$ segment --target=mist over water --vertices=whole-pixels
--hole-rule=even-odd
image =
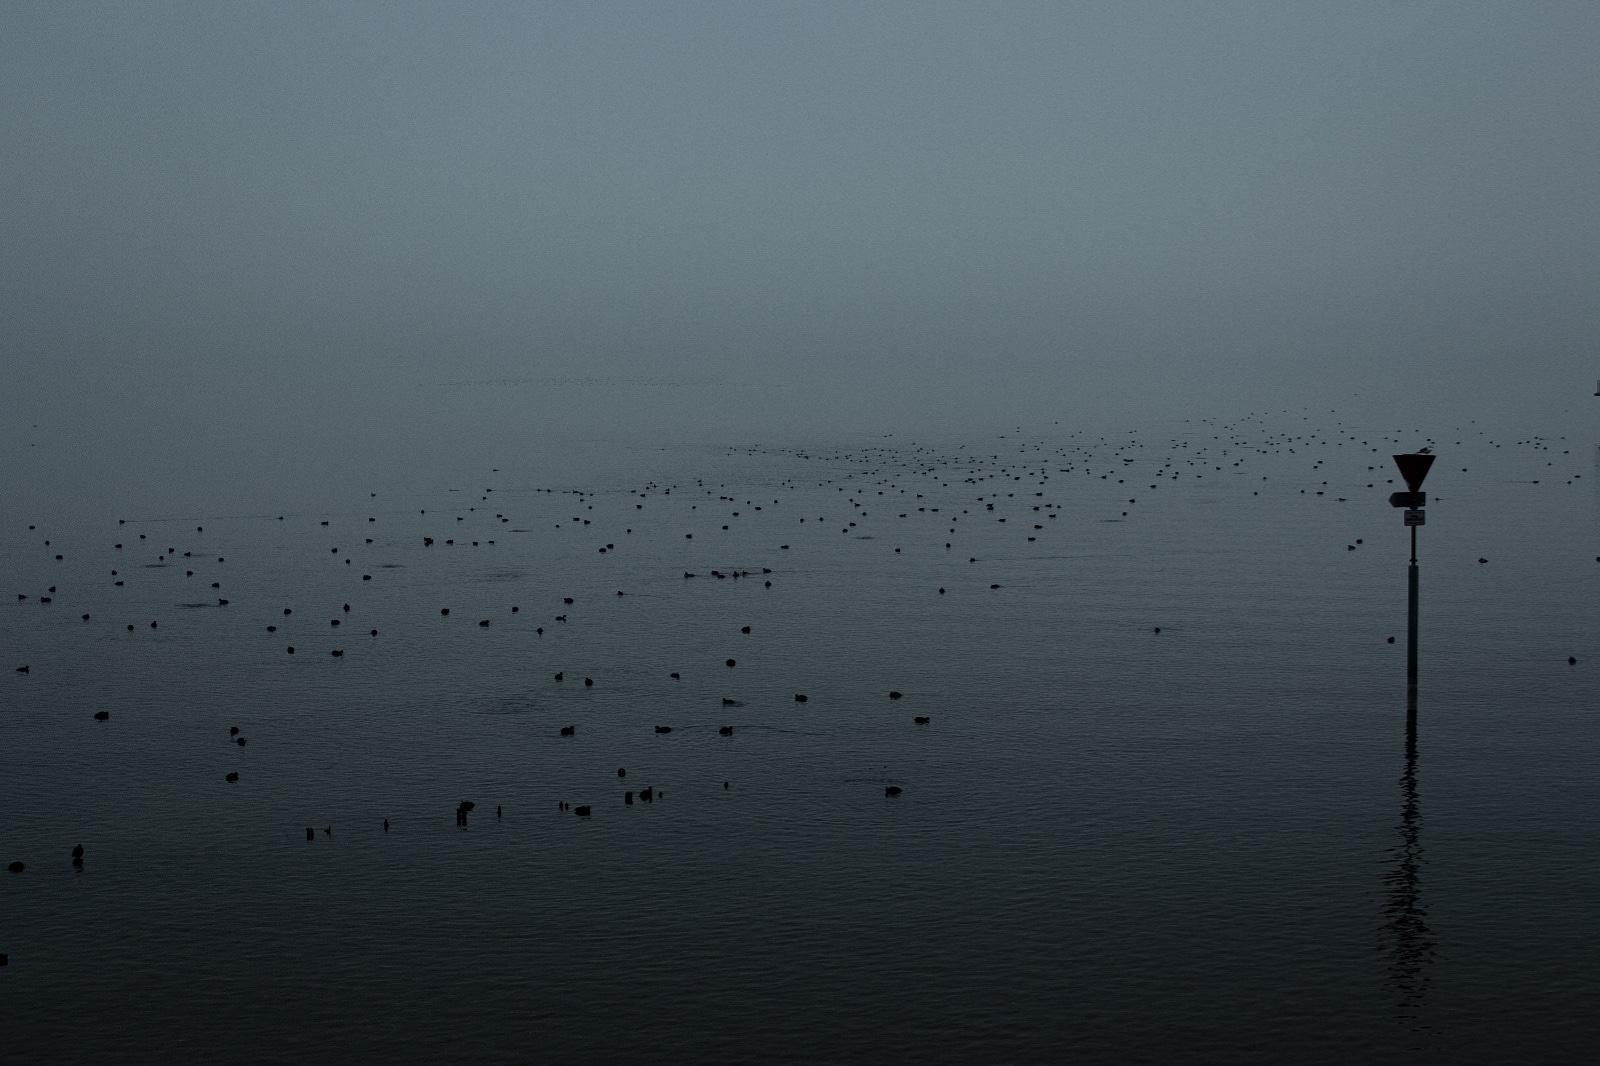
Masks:
[[[847,378],[773,385],[750,381],[596,374],[396,377],[280,376],[261,374],[128,383],[104,393],[68,394],[17,413],[1,430],[10,459],[0,515],[13,522],[42,514],[71,513],[96,517],[278,510],[294,501],[332,509],[355,495],[379,489],[406,491],[473,480],[479,471],[513,461],[552,474],[596,464],[633,475],[638,455],[654,450],[728,445],[811,446],[830,441],[969,441],[1028,423],[1110,435],[1136,426],[1181,425],[1196,418],[1246,416],[1257,408],[1235,402],[1215,413],[1184,403],[1161,415],[1099,392],[1032,392],[1015,404],[999,397],[1004,383],[971,386],[936,381],[886,388]],[[1581,436],[1594,423],[1582,389],[1571,389],[1532,422],[1502,404],[1445,404],[1437,398],[1352,393],[1337,411],[1362,424],[1415,432],[1421,440],[1440,427],[1469,424],[1509,435]],[[1329,411],[1327,404],[1298,403],[1288,410]]]
[[[487,1062],[1196,1061],[1580,1061],[1593,1045],[1600,569],[1600,421],[1595,350],[1600,9],[1591,4],[877,6],[287,4],[256,8],[174,3],[14,5],[0,20],[0,648],[0,865],[0,1027],[6,1053],[55,1061]],[[1422,682],[1416,735],[1405,732],[1405,528],[1391,507],[1393,451],[1435,450],[1422,529]]]
[[[1450,420],[1493,406],[1532,426],[1593,379],[1600,219],[1590,189],[1600,156],[1589,118],[1600,105],[1600,18],[1590,4],[1436,6],[1353,3],[1316,15],[1249,5],[933,5],[915,12],[824,3],[796,13],[701,4],[542,6],[387,4],[382,9],[298,4],[238,14],[177,2],[30,6],[7,13],[1,56],[5,258],[0,270],[1,422],[80,440],[100,460],[136,453],[144,485],[190,472],[198,450],[260,478],[263,453],[303,469],[377,446],[368,428],[450,407],[410,393],[439,383],[515,379],[681,382],[689,389],[617,408],[568,395],[533,411],[586,434],[764,429],[870,434],[1067,420],[1220,417],[1256,410],[1370,407]],[[59,447],[44,464],[70,478],[80,454]],[[439,428],[470,433],[471,409]],[[441,443],[419,434],[413,455]]]

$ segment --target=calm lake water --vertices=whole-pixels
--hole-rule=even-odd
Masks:
[[[284,490],[245,509],[174,489],[156,509],[7,511],[0,695],[0,861],[27,865],[0,878],[0,1040],[17,1061],[330,1062],[1036,1062],[1577,1061],[1593,1053],[1600,959],[1600,625],[1600,467],[1594,442],[1459,425],[1394,428],[1299,412],[1084,432],[1053,424],[977,434],[823,439],[780,445],[586,442],[499,454],[443,448],[467,473],[390,466],[361,489]],[[1422,531],[1422,681],[1414,756],[1408,760],[1404,678],[1407,533],[1391,507],[1392,453],[1430,444],[1439,454]]]

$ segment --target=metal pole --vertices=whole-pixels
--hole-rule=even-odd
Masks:
[[[1411,533],[1411,550],[1408,573],[1407,691],[1408,729],[1414,730],[1418,680],[1418,627],[1419,573],[1417,558],[1417,527],[1425,522],[1425,496],[1420,487],[1436,458],[1427,447],[1418,452],[1395,454],[1393,458],[1409,490],[1403,493],[1397,492],[1389,497],[1390,506],[1406,508],[1405,523]]]
[[[1411,526],[1411,556],[1408,572],[1408,628],[1407,675],[1408,695],[1414,701],[1418,682],[1418,608],[1419,574],[1416,556],[1417,527]]]

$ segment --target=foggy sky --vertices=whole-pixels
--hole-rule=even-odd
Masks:
[[[1495,403],[1532,417],[1590,392],[1597,367],[1600,6],[1592,3],[502,4],[200,4],[7,4],[0,11],[0,341],[7,424],[69,420],[111,455],[112,437],[207,410],[188,442],[225,443],[229,424],[317,420],[316,388],[390,389],[461,380],[584,375],[759,387],[825,421],[1056,417],[1111,407],[1180,418],[1250,406],[1418,394],[1455,412]],[[34,441],[8,430],[8,454]]]

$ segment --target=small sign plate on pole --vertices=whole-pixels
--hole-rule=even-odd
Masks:
[[[1418,509],[1408,509],[1404,511],[1404,525],[1408,527],[1425,525],[1425,511]]]

